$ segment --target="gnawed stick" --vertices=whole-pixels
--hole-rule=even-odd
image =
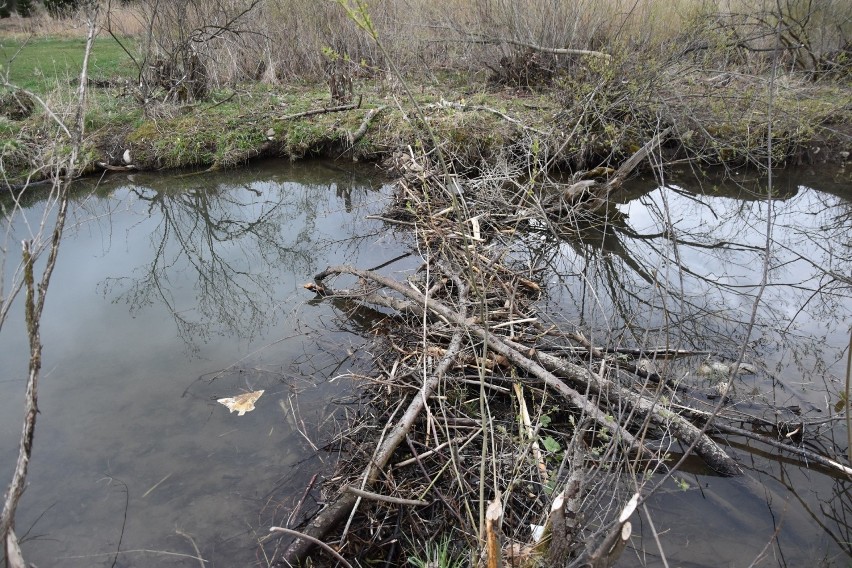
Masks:
[[[585,209],[594,211],[604,206],[610,194],[619,189],[630,174],[665,138],[671,132],[672,128],[668,127],[657,134],[619,166],[612,178],[604,183],[600,183],[595,180],[581,180],[565,188],[561,193],[561,203],[556,207],[563,207],[567,205],[571,207],[577,207],[581,205]]]
[[[673,127],[668,127],[659,132],[629,158],[619,166],[614,175],[606,184],[607,187],[606,194],[608,194],[622,184],[627,177],[651,152],[655,150],[660,143],[666,138],[671,131]]]

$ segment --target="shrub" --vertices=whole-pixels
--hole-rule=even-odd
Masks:
[[[78,6],[78,0],[44,0],[45,7],[52,18],[64,18],[69,16],[77,10]]]
[[[28,18],[32,15],[33,9],[32,0],[17,0],[16,10],[19,15],[24,18]]]

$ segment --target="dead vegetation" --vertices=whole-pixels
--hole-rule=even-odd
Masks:
[[[566,199],[570,196],[615,192],[637,157],[647,160],[668,132],[662,131],[605,183],[512,178],[493,171],[473,178],[445,177],[433,160],[410,153],[396,155],[396,166],[403,175],[386,220],[415,235],[422,266],[403,280],[390,273],[337,265],[321,272],[305,287],[351,312],[380,310],[387,315],[373,350],[380,371],[368,381],[372,409],[333,444],[346,455],[335,477],[326,483],[326,509],[299,531],[307,535],[279,548],[274,566],[305,561],[319,538],[353,564],[383,560],[395,565],[412,556],[426,564],[442,554],[446,565],[517,566],[613,566],[631,535],[630,515],[691,453],[701,457],[708,474],[737,476],[741,469],[723,444],[707,435],[719,431],[760,439],[758,435],[734,426],[743,417],[722,410],[730,382],[724,383],[709,412],[693,406],[695,394],[659,369],[676,360],[706,358],[710,352],[679,348],[680,340],[660,333],[669,340],[626,347],[599,343],[576,324],[558,322],[538,309],[549,290],[543,281],[548,261],[521,252],[536,235],[563,240],[607,222],[605,199]],[[816,460],[840,476],[852,474],[852,469],[828,458],[798,453],[799,459]],[[736,364],[724,366],[723,372],[737,374]]]

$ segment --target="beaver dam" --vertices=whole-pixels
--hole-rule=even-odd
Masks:
[[[419,268],[400,276],[391,265],[377,270],[342,264],[324,269],[305,287],[349,316],[368,314],[381,320],[372,331],[376,373],[360,377],[371,396],[363,412],[328,446],[343,456],[336,475],[324,484],[322,510],[302,527],[273,527],[283,535],[275,566],[322,558],[345,564],[419,565],[612,566],[630,549],[619,565],[656,565],[674,545],[656,531],[670,532],[671,516],[657,528],[647,504],[676,488],[686,493],[699,476],[754,476],[743,463],[745,451],[774,456],[830,484],[832,497],[820,502],[833,543],[822,548],[824,566],[848,560],[850,523],[848,440],[843,425],[846,407],[841,363],[831,371],[819,362],[819,342],[797,345],[802,321],[823,318],[824,333],[843,348],[849,308],[850,196],[830,210],[825,199],[797,195],[805,189],[791,178],[773,188],[754,173],[726,182],[740,193],[733,200],[708,179],[704,195],[688,193],[659,172],[627,209],[624,178],[657,145],[657,136],[621,168],[562,179],[522,177],[498,168],[468,180],[444,175],[438,160],[401,153],[394,160],[401,177],[383,220],[414,237]],[[759,560],[779,555],[796,564],[802,551],[790,552],[781,512],[777,524],[740,551]],[[688,556],[691,566],[717,565],[712,551],[721,535],[699,532],[698,557]],[[747,510],[731,515],[732,503],[724,505],[730,524],[749,523]],[[682,512],[676,523],[697,526],[702,519]],[[806,211],[820,219],[812,227],[797,216]],[[791,286],[796,299],[777,294],[780,285]],[[790,365],[800,369],[794,383],[782,369]],[[715,558],[742,563],[726,552]]]

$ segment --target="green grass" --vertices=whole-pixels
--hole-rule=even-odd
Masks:
[[[24,41],[0,38],[0,65],[3,73],[9,71],[9,82],[13,84],[40,94],[44,94],[50,91],[59,83],[67,85],[72,79],[78,76],[81,68],[85,47],[85,38],[35,38]],[[113,38],[99,38],[95,42],[90,62],[89,75],[94,78],[106,78],[135,75],[135,69],[130,59]]]

